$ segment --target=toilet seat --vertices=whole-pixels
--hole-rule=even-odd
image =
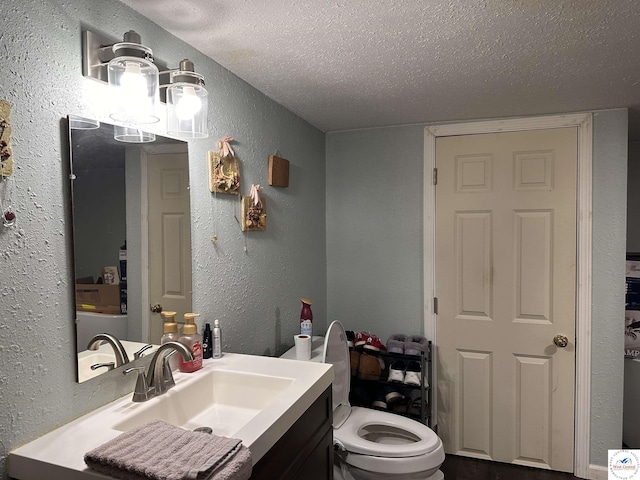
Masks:
[[[419,472],[435,472],[444,461],[445,455],[441,440],[429,427],[412,419],[395,414],[362,407],[353,407],[349,404],[348,397],[350,386],[350,361],[345,332],[340,322],[334,320],[329,327],[326,334],[322,362],[333,364],[335,377],[333,384],[334,440],[336,444],[346,450],[346,462],[361,469],[386,474],[407,474]]]
[[[334,438],[340,442],[349,452],[366,455],[372,455],[380,457],[409,457],[428,454],[441,447],[441,442],[438,436],[427,426],[414,420],[388,412],[384,412],[361,407],[351,407],[351,413],[345,423],[339,428],[334,430]],[[383,436],[382,442],[370,440],[365,436],[374,437]]]

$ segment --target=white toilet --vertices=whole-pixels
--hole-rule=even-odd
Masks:
[[[335,320],[327,330],[322,357],[322,362],[333,364],[335,376],[333,384],[333,418],[335,454],[334,475],[335,480],[444,480],[444,475],[439,469],[445,458],[442,442],[436,434],[427,426],[417,421],[395,414],[362,407],[352,407],[349,403],[350,379],[350,360],[345,331],[341,323]]]

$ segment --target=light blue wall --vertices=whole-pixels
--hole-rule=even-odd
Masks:
[[[224,69],[115,0],[86,1],[74,0],[7,0],[2,4],[3,26],[0,35],[0,97],[11,102],[15,175],[0,185],[0,199],[13,205],[17,215],[16,228],[0,228],[0,447],[0,476],[6,477],[5,461],[8,451],[133,390],[134,379],[114,372],[82,384],[76,384],[71,271],[71,253],[66,170],[68,159],[64,118],[68,113],[104,115],[95,105],[107,88],[81,76],[81,29],[86,26],[120,39],[125,30],[135,29],[157,57],[174,67],[185,57],[194,61],[197,71],[205,76],[210,97],[209,112],[210,138],[190,143],[194,310],[202,314],[202,321],[222,320],[224,347],[229,351],[274,355],[293,342],[293,336],[299,329],[300,296],[312,298],[315,324],[318,331],[325,328],[326,283],[324,134]],[[207,154],[225,134],[237,138],[234,146],[241,163],[242,190],[247,195],[252,183],[263,185],[267,205],[267,231],[243,234],[233,215],[239,216],[238,196],[213,195],[208,191]],[[267,186],[268,155],[277,153],[291,161],[290,188],[277,188]],[[209,238],[215,234],[219,239],[214,245]]]
[[[327,272],[328,318],[341,320],[352,330],[369,330],[386,340],[391,333],[421,333],[423,328],[422,291],[423,234],[422,205],[424,125],[405,126],[328,133],[327,138]],[[594,116],[593,187],[593,314],[591,464],[607,465],[607,448],[620,448],[622,431],[624,277],[626,206],[627,110],[597,111]]]

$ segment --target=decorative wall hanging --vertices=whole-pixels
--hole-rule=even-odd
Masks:
[[[210,151],[208,163],[209,173],[209,186],[211,192],[239,195],[240,186],[239,163],[230,144],[234,137],[226,136],[218,142],[219,152]]]
[[[279,187],[289,187],[289,161],[283,158],[273,155],[269,156],[268,181],[268,185]]]
[[[242,231],[262,231],[266,230],[266,209],[265,200],[259,196],[263,188],[259,185],[252,185],[250,195],[241,197],[241,209],[242,221],[240,222]]]
[[[11,127],[10,124],[10,103],[3,99],[0,102],[0,177],[3,178],[12,175],[13,171],[12,167],[13,165],[12,154],[10,144]]]

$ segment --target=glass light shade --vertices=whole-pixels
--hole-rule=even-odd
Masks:
[[[156,138],[155,134],[149,132],[143,131],[137,128],[133,127],[122,126],[114,125],[114,139],[121,142],[130,143],[147,143],[154,142]]]
[[[124,42],[113,46],[116,57],[110,61],[107,68],[109,85],[112,92],[112,102],[110,117],[115,121],[132,125],[139,125],[157,123],[160,119],[157,113],[157,107],[159,103],[159,76],[158,69],[152,61],[134,56],[117,56],[119,52],[142,52],[151,54],[151,50],[138,44]]]
[[[195,83],[178,82],[167,86],[167,133],[178,138],[204,138],[208,137],[207,127],[208,93],[201,84]],[[188,73],[192,76],[200,76],[191,72],[176,72],[178,75]]]

